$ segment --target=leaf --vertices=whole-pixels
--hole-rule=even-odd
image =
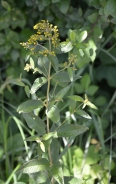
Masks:
[[[33,135],[35,136],[30,136],[26,138],[26,141],[35,141],[38,142],[35,140],[39,139],[38,135]],[[40,139],[40,141],[41,141],[41,140]]]
[[[55,71],[57,72],[58,70],[58,66],[59,62],[57,57],[52,55],[49,55],[49,58]]]
[[[68,96],[68,98],[69,98],[76,101],[83,102],[85,100],[81,97],[76,95],[71,95],[73,96]]]
[[[9,11],[10,9],[11,11],[11,8],[8,2],[6,1],[1,0],[3,1],[1,3],[3,7]]]
[[[34,69],[34,64],[35,66],[33,58],[31,56],[30,59],[30,64],[32,69]]]
[[[104,12],[106,16],[112,15],[113,12],[116,11],[116,1],[114,0],[108,0],[105,5],[104,8]]]
[[[71,86],[70,85],[68,86],[67,87],[60,90],[55,96],[55,101],[59,101],[62,100],[62,99],[67,92],[70,88]]]
[[[87,130],[88,130],[88,128],[84,126],[71,124],[66,124],[62,125],[58,130],[57,133],[58,137],[67,137],[76,136],[81,134]]]
[[[27,96],[30,97],[30,89],[28,85],[26,85],[25,88],[24,88]]]
[[[94,104],[89,101],[87,103],[88,106],[94,109],[98,109]]]
[[[27,62],[30,57],[30,54],[27,54],[25,58],[25,62]]]
[[[78,35],[78,39],[79,43],[83,42],[87,37],[87,31],[85,31],[87,30],[83,31]]]
[[[45,131],[46,127],[44,121],[40,118],[37,116],[33,114],[35,113],[30,113],[26,114],[28,113],[23,113],[23,116],[25,120],[26,121],[28,126],[32,129],[33,129],[40,135],[42,135],[46,133],[46,129]]]
[[[49,132],[51,133],[45,134],[42,138],[42,140],[46,140],[45,141],[51,138],[52,136],[53,138],[55,133],[53,132]]]
[[[67,41],[68,42],[61,42],[61,51],[65,53],[66,53],[72,50],[73,46],[71,42]]]
[[[96,164],[100,159],[100,157],[98,151],[96,151],[96,149],[95,145],[90,145],[88,151],[86,159],[86,163],[90,165]]]
[[[74,30],[69,29],[68,31],[68,35],[69,39],[73,42],[75,42],[76,38],[76,34]]]
[[[83,184],[83,181],[82,180],[77,178],[73,178],[73,180],[72,178],[68,184],[75,184],[73,183],[78,184]]]
[[[35,173],[41,171],[43,171],[49,169],[50,165],[48,161],[49,160],[47,160],[44,158],[40,159],[41,160],[37,159],[34,159],[22,165],[18,171],[22,171],[22,173],[27,173],[28,174]]]
[[[31,88],[31,89],[30,93],[33,94],[43,85],[47,82],[47,79],[44,77],[39,77],[41,78],[37,78],[34,82]]]
[[[43,56],[43,58],[41,55],[41,59],[39,56],[38,61],[38,66],[40,71],[46,76],[48,75],[49,66],[49,62],[48,58]]]
[[[81,83],[85,90],[87,89],[91,82],[91,81],[90,77],[88,73],[84,74],[84,75],[81,79]]]
[[[73,77],[74,71],[72,67],[68,67],[68,73],[71,81],[73,81]]]
[[[70,1],[68,0],[62,0],[64,1],[60,1],[58,5],[60,11],[64,14],[66,14],[68,10]]]
[[[43,152],[45,152],[45,147],[43,143],[43,142],[38,143],[40,144],[40,147]]]
[[[95,85],[90,85],[86,91],[88,95],[92,96],[97,92],[99,87]]]
[[[4,45],[6,41],[5,35],[2,33],[0,33],[0,45]]]
[[[59,82],[70,82],[70,78],[67,72],[59,72],[57,73],[52,76],[52,80]]]
[[[95,60],[96,56],[96,50],[97,48],[94,42],[92,41],[94,40],[89,40],[87,48],[85,50],[86,55],[89,57],[92,62]]]
[[[59,184],[64,184],[63,175],[63,173],[62,168],[61,168],[59,163],[57,163],[53,165],[50,170],[51,175],[52,175]]]
[[[53,139],[50,145],[51,155],[53,164],[55,162],[56,162],[57,159],[59,155],[60,145],[58,139]]]
[[[24,112],[22,113],[27,113],[32,111],[38,108],[39,108],[43,107],[43,103],[39,100],[29,100],[23,103],[18,107],[17,112],[21,113]]]
[[[47,170],[43,171],[34,173],[30,173],[29,176],[34,180],[34,184],[38,184],[43,183],[45,184],[50,183],[49,174]],[[31,182],[30,184],[32,184]],[[17,182],[17,184],[18,184],[18,183]]]
[[[53,121],[55,123],[59,122],[60,118],[60,115],[58,107],[54,105],[47,113],[47,117]]]
[[[76,113],[82,117],[88,119],[93,119],[83,110],[79,110],[81,109],[77,110],[76,109]]]
[[[61,0],[52,0],[52,3],[56,3],[60,1]]]
[[[92,14],[87,17],[90,22],[92,23],[96,22],[98,16],[98,12],[97,14],[96,12]]]
[[[24,83],[19,80],[21,79],[12,79],[11,82],[12,83],[16,85],[24,87],[26,85]]]

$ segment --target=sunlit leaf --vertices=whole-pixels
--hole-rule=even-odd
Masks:
[[[94,109],[98,109],[94,104],[89,101],[87,103],[88,106]]]
[[[66,53],[72,50],[73,47],[71,42],[62,42],[61,45],[61,51],[65,53]]]
[[[77,111],[76,109],[76,113],[82,117],[88,119],[93,119],[83,110],[78,109]]]
[[[47,82],[47,79],[44,77],[39,77],[41,78],[37,78],[34,82],[31,88],[31,89],[30,93],[33,94],[43,85]]]
[[[54,105],[47,113],[48,118],[52,120],[55,124],[56,123],[60,120],[60,115],[58,107]]]
[[[78,40],[80,43],[84,41],[86,39],[87,35],[87,31],[85,30],[86,31],[82,31],[78,36]]]

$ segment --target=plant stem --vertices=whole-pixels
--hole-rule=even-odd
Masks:
[[[51,78],[50,73],[51,75],[51,61],[49,64],[48,76],[47,78],[48,80],[47,91],[47,95],[46,99],[47,97],[46,101],[47,99],[46,104],[46,115],[48,112],[49,98],[50,86],[50,82]],[[48,148],[48,155],[51,167],[53,164],[51,154],[50,145]],[[50,130],[49,124],[49,120],[48,116],[46,116],[47,118],[47,133],[49,133],[49,128]],[[49,38],[49,49],[51,52],[51,41]],[[52,183],[53,184],[55,183],[53,176],[51,181]]]

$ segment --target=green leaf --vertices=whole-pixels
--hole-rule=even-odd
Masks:
[[[28,113],[23,113],[23,116],[25,120],[26,121],[28,126],[32,129],[33,129],[40,135],[42,135],[46,133],[46,129],[45,131],[46,127],[44,121],[40,118],[37,116],[33,114],[35,113],[30,113],[26,114]]]
[[[49,176],[49,174],[47,170],[43,171],[34,173],[30,173],[29,176],[34,180],[34,184],[37,183],[35,184],[40,184],[44,183],[44,184],[50,183]],[[32,184],[31,182],[30,184]],[[47,182],[48,183],[46,183],[46,182]],[[17,182],[17,184],[18,184],[18,183]]]
[[[81,83],[85,90],[87,89],[91,82],[91,81],[90,77],[88,73],[84,74],[84,75],[81,79]]]
[[[59,10],[64,14],[66,14],[68,10],[70,2],[69,0],[62,0],[64,1],[60,1],[58,4]]]
[[[47,117],[53,121],[55,123],[59,122],[60,118],[60,115],[58,107],[54,105],[47,113]]]
[[[49,58],[55,71],[57,72],[58,70],[58,66],[59,62],[57,57],[52,55],[49,55]]]
[[[90,145],[88,151],[86,159],[86,163],[90,165],[96,164],[100,159],[100,157],[97,151],[96,152],[96,148],[95,145]]]
[[[11,8],[8,2],[6,1],[1,0],[3,1],[1,3],[3,7],[9,11],[10,9],[11,11]]]
[[[28,85],[26,85],[25,88],[24,88],[27,96],[30,97],[30,89]]]
[[[21,79],[12,79],[11,82],[12,83],[16,85],[24,87],[26,85],[24,83],[19,80]]]
[[[77,178],[74,178],[70,180],[69,184],[75,184],[73,183],[78,184],[83,184],[83,181],[82,180]]]
[[[98,106],[102,106],[107,102],[106,97],[102,96],[98,96],[100,97],[95,98],[95,104]]]
[[[26,138],[26,141],[36,141],[36,138],[37,140],[39,135],[33,135],[35,136],[30,136]]]
[[[68,73],[71,81],[73,81],[73,77],[74,71],[72,67],[68,67]]]
[[[27,62],[30,57],[30,54],[27,54],[25,58],[25,62]]]
[[[67,92],[70,88],[71,86],[70,85],[68,86],[67,87],[60,90],[55,96],[55,101],[59,101],[62,100],[62,99]]]
[[[49,62],[48,58],[43,56],[43,58],[41,55],[41,59],[39,56],[38,61],[38,67],[41,72],[46,76],[48,75],[49,66]]]
[[[90,22],[92,23],[96,22],[98,15],[98,13],[92,13],[94,14],[90,15],[87,17]]]
[[[89,0],[89,5],[95,7],[97,9],[99,9],[101,6],[99,0]],[[104,0],[102,0],[102,1],[103,1]]]
[[[82,117],[88,119],[93,119],[83,110],[79,110],[81,109],[77,110],[76,109],[76,113]]]
[[[76,101],[83,102],[85,100],[81,97],[76,95],[71,95],[73,96],[68,96],[68,98],[69,98]]]
[[[96,56],[96,50],[97,48],[94,42],[92,41],[94,40],[89,40],[87,48],[85,50],[86,55],[89,57],[92,62],[95,60]]]
[[[78,36],[78,38],[77,38],[80,43],[84,41],[87,37],[87,31],[85,30],[86,31],[82,31]]]
[[[55,74],[54,74],[51,79],[58,82],[70,82],[70,78],[68,74],[68,72],[59,72]]]
[[[35,66],[34,61],[32,57],[30,57],[30,64],[32,69],[34,69]]]
[[[52,0],[52,3],[56,3],[60,1],[61,0]]]
[[[27,173],[28,174],[35,173],[40,171],[44,171],[48,169],[49,169],[50,165],[48,161],[49,160],[47,160],[44,158],[40,159],[41,160],[37,159],[34,159],[22,165],[18,171],[22,171],[22,173]]]
[[[87,89],[86,91],[88,95],[92,96],[97,92],[99,87],[95,85],[90,85]]]
[[[24,112],[22,113],[27,113],[32,111],[38,108],[39,108],[43,107],[43,103],[39,100],[29,100],[23,103],[18,107],[17,112],[21,113]]]
[[[89,101],[87,103],[88,106],[94,109],[98,109],[94,104]]]
[[[67,41],[68,42],[61,42],[61,51],[65,53],[66,53],[72,50],[73,46],[71,42]]]
[[[41,78],[37,78],[34,82],[31,88],[31,89],[30,93],[33,94],[43,85],[47,82],[47,79],[44,77],[39,77]]]
[[[112,15],[113,12],[116,11],[116,1],[114,0],[108,0],[105,5],[104,8],[104,12],[106,16]]]
[[[74,42],[76,41],[76,34],[75,30],[73,30],[69,29],[68,32],[68,36],[71,41]]]
[[[50,170],[51,175],[52,175],[59,184],[64,184],[63,175],[63,173],[62,168],[61,168],[59,163],[57,163],[53,165],[52,166]]]
[[[6,40],[5,35],[2,33],[0,33],[0,45],[1,45],[5,44]]]
[[[58,139],[53,139],[50,145],[51,155],[53,164],[55,162],[56,162],[57,159],[59,155],[60,145]]]
[[[51,138],[52,136],[53,138],[55,133],[53,132],[49,132],[51,133],[45,134],[42,138],[42,140],[46,140],[45,141]]]
[[[81,134],[88,130],[88,128],[84,126],[71,124],[66,124],[62,125],[58,130],[57,133],[58,137],[67,137],[76,136]]]

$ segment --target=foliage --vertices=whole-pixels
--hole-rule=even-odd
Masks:
[[[73,100],[75,97],[79,99],[79,94],[83,102],[85,93],[88,97],[89,101],[93,102],[98,108],[96,112],[88,108],[88,104],[85,108],[88,109],[88,114],[82,109],[78,109],[65,123],[72,123],[72,118],[75,124],[87,126],[90,130],[82,136],[81,135],[75,139],[74,145],[79,145],[84,151],[84,147],[86,140],[90,136],[100,141],[101,148],[100,153],[107,155],[110,163],[113,157],[115,159],[115,109],[115,100],[116,96],[115,89],[116,85],[115,78],[116,63],[115,54],[115,39],[116,35],[115,31],[116,17],[116,4],[114,0],[103,1],[99,0],[90,0],[77,2],[76,0],[72,1],[50,0],[35,0],[37,1],[28,0],[19,2],[14,0],[10,0],[6,1],[2,1],[0,21],[0,43],[1,69],[0,67],[2,84],[0,87],[1,101],[2,111],[0,112],[2,116],[0,125],[5,132],[4,126],[8,119],[11,118],[11,123],[7,123],[9,128],[7,131],[6,137],[1,136],[1,145],[7,145],[6,142],[10,139],[14,139],[15,135],[19,134],[17,127],[20,129],[18,125],[12,126],[12,115],[22,121],[22,118],[15,112],[13,107],[18,105],[25,101],[27,97],[34,98],[31,100],[36,100],[35,91],[38,97],[43,97],[39,104],[40,108],[35,111],[35,115],[31,114],[30,110],[26,109],[27,113],[23,112],[24,118],[28,119],[28,125],[31,129],[29,130],[24,122],[20,124],[24,129],[25,133],[23,134],[34,136],[30,120],[34,122],[32,117],[38,114],[41,114],[41,121],[40,126],[44,134],[45,130],[41,125],[45,121],[44,116],[45,106],[46,102],[42,105],[43,100],[45,100],[45,90],[47,86],[47,80],[46,80],[48,65],[50,59],[52,66],[52,80],[51,87],[58,83],[55,90],[50,92],[50,99],[52,99],[49,109],[52,109],[47,115],[50,119],[50,128],[55,121],[51,113],[55,113],[57,117],[57,122],[68,117],[70,113],[73,113],[75,106],[81,102]],[[57,54],[46,57],[39,53],[43,58],[40,57],[39,60],[22,48],[19,42],[26,42],[29,36],[33,34],[32,26],[41,20],[46,19],[46,16],[48,21],[55,25],[57,25],[59,29],[61,41],[59,48],[52,50]],[[13,155],[12,160],[13,164],[9,161],[12,166],[5,175],[4,162],[1,155],[1,169],[4,174],[1,174],[1,182],[8,179],[8,184],[12,180],[16,180],[16,175],[12,172],[21,161],[17,158],[17,154],[11,150],[13,150],[11,145],[9,157]],[[36,51],[46,52],[49,47],[44,41],[40,41]],[[111,171],[109,163],[109,168],[108,173],[111,174],[111,183],[116,182],[115,177],[115,168]],[[26,64],[25,69],[26,70],[33,70],[34,74],[33,76],[30,72],[22,72],[24,67],[24,59],[26,53],[27,55],[25,60],[31,62]],[[22,176],[20,181],[33,183],[33,181],[26,176]],[[29,144],[29,150],[33,150],[34,141]],[[36,124],[34,124],[34,128],[40,137]],[[67,184],[71,179],[70,177],[65,177]],[[62,145],[63,137],[60,141],[63,148],[67,150],[67,147]],[[1,112],[5,111],[5,122]],[[6,147],[1,146],[2,156],[5,148]],[[37,157],[36,149],[33,153],[33,157]],[[44,69],[41,64],[42,59],[45,66]],[[58,75],[54,72],[58,73],[59,69],[63,70]],[[80,180],[76,181],[75,178],[71,182],[81,182]],[[36,107],[35,103],[31,108],[31,110]],[[81,119],[80,116],[86,117],[86,119]],[[23,73],[23,78],[19,73]],[[74,139],[69,138],[69,142]],[[52,140],[53,136],[54,135],[50,135]],[[45,76],[41,76],[43,72]],[[19,84],[16,88],[15,84]],[[26,95],[23,93],[25,89]],[[91,116],[93,120],[89,120]],[[24,151],[21,155],[25,155]],[[32,159],[32,155],[28,158]],[[102,157],[99,158],[102,162]],[[77,74],[73,76],[74,72]],[[81,74],[83,77],[79,78]],[[91,127],[93,129],[91,134]]]

